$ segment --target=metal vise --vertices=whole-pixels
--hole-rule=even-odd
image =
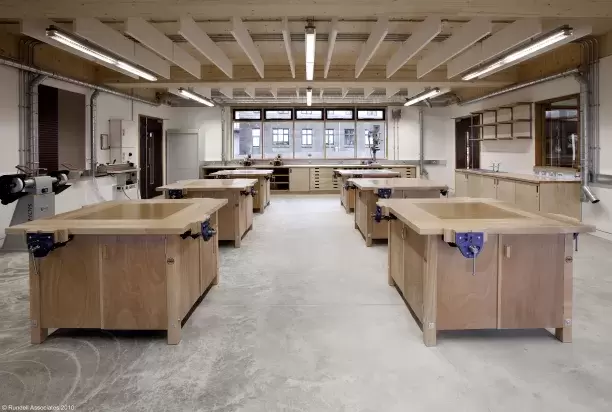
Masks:
[[[55,242],[54,233],[46,233],[40,232],[38,233],[28,233],[26,237],[26,242],[29,252],[36,258],[40,258],[45,257],[52,251],[64,246],[74,238],[74,235],[69,235],[67,241],[63,242]]]

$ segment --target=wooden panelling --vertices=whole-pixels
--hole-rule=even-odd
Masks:
[[[406,300],[419,320],[423,321],[423,282],[425,274],[426,245],[427,237],[419,235],[407,226],[404,230],[403,268],[404,266],[403,281],[403,287],[402,291]]]
[[[475,198],[481,197],[482,186],[483,180],[483,176],[471,175],[469,177],[468,192],[468,196],[471,197],[477,197]]]
[[[310,168],[290,168],[289,179],[289,183],[290,191],[295,192],[308,192],[310,189],[311,176],[310,175]]]
[[[522,183],[517,182],[515,185],[515,205],[521,209],[528,211],[534,212],[538,212],[540,208],[539,185],[534,184]]]
[[[515,203],[516,190],[516,186],[514,182],[498,179],[497,182],[497,189],[496,193],[497,195],[497,199],[511,204]]]
[[[497,197],[497,190],[496,179],[490,177],[486,177],[482,176],[481,179],[481,189],[479,197],[483,198],[496,199]]]
[[[435,237],[438,243],[437,288],[437,300],[438,304],[437,325],[437,330],[472,329],[479,329],[496,328],[497,322],[497,260],[498,236],[489,236],[480,254],[476,259],[476,272],[473,276],[473,260],[464,257],[456,247],[451,247],[439,237]]]
[[[164,236],[99,236],[102,257],[100,267],[102,282],[102,308],[103,328],[110,329],[142,329],[163,330],[167,328],[166,296],[166,244]],[[173,258],[177,260],[178,253]]]
[[[42,327],[59,328],[101,328],[100,305],[100,276],[98,264],[98,236],[79,236],[65,246],[54,251],[43,259],[37,259],[37,263],[43,276],[40,276],[40,287]]]
[[[180,270],[179,274],[180,278],[180,314],[182,318],[187,314],[193,305],[198,299],[201,294],[200,275],[200,238],[194,239],[187,237],[179,242],[181,249]]]
[[[398,220],[392,220],[389,224],[389,231],[388,274],[389,285],[393,286],[394,283],[403,293],[404,289],[404,282],[403,241],[404,224]]]
[[[581,194],[580,183],[571,184],[548,183],[540,185],[539,204],[541,212],[561,214],[569,216],[576,219],[581,220],[581,205],[580,198]]]
[[[502,269],[503,275],[501,281],[500,328],[556,328],[563,326],[563,316],[564,286],[563,280],[565,249],[565,235],[532,235],[528,236],[514,235],[502,235],[501,240],[503,249],[509,251],[502,258]]]
[[[519,65],[518,70],[519,82],[536,79],[546,76],[562,72],[566,70],[575,68],[580,66],[581,62],[581,47],[579,43],[570,43],[557,48],[541,55],[535,57]]]
[[[437,323],[438,317],[438,274],[439,252],[440,240],[434,236],[426,236],[426,243],[425,261],[423,287],[423,315],[422,319],[423,335],[423,341],[426,346],[435,346],[437,339],[437,330],[441,330]]]

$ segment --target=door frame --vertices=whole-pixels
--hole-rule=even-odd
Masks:
[[[165,161],[164,180],[164,184],[167,184],[168,180],[168,175],[167,177],[169,167],[168,157],[169,152],[168,148],[169,144],[169,140],[168,136],[171,134],[194,134],[198,137],[196,141],[197,145],[198,161],[199,159],[200,142],[199,135],[199,129],[167,129],[165,135],[164,149],[165,151]],[[202,175],[202,171],[200,166],[198,166],[198,176],[201,177]]]
[[[155,120],[161,122],[161,146],[162,151],[165,150],[165,145],[164,141],[165,137],[164,132],[164,119],[139,113],[138,118],[138,142],[139,146],[138,151],[138,166],[141,172],[139,178],[139,186],[141,195],[141,199],[148,192],[146,187],[148,186],[146,175],[146,160],[141,157],[142,149],[143,137],[141,133],[141,123],[142,119],[146,119]],[[162,180],[159,185],[164,185],[165,173],[165,165],[164,163],[165,153],[162,153],[161,160],[162,158],[162,174],[161,172]],[[148,132],[148,128],[145,129],[145,145],[146,143],[146,136]],[[143,177],[143,171],[145,172]]]

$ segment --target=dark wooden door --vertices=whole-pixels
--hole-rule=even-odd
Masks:
[[[163,145],[163,120],[140,115],[139,122],[140,145],[139,158],[139,163],[141,166],[140,184],[141,198],[148,199],[157,196],[156,188],[163,184],[163,155],[162,151]]]
[[[478,139],[480,135],[479,128],[475,128],[470,126],[477,124],[478,119],[476,116],[473,120],[469,117],[466,118],[456,119],[455,133],[456,145],[455,143],[456,159],[456,169],[476,168],[480,168],[480,142],[472,139]]]

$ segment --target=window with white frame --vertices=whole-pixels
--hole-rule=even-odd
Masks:
[[[253,129],[252,132],[252,138],[253,140],[252,147],[260,147],[261,135],[261,130],[259,129]]]
[[[347,147],[353,147],[355,143],[355,129],[344,129],[344,146]]]
[[[373,146],[373,137],[369,130],[365,130],[365,145],[366,147],[370,147]]]
[[[272,141],[274,145],[289,145],[289,129],[287,128],[273,128],[272,131]]]
[[[302,147],[308,147],[312,146],[313,138],[313,130],[311,129],[302,129],[301,133],[301,137]]]
[[[325,142],[327,147],[333,147],[335,143],[335,137],[334,139],[335,133],[334,129],[326,129],[325,132]]]

